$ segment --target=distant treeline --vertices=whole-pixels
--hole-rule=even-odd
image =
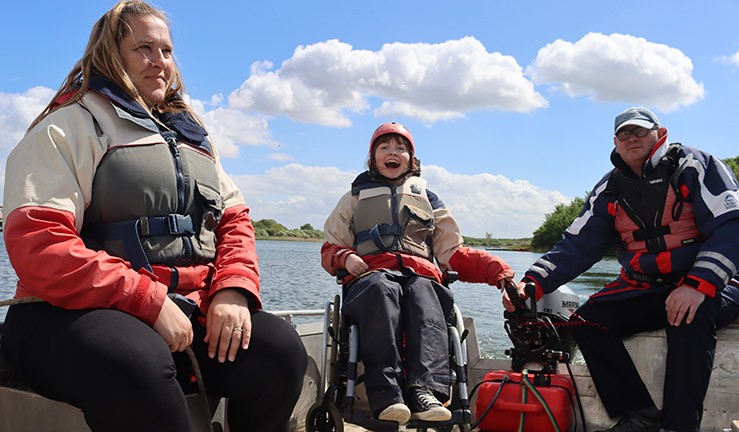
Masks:
[[[314,240],[323,239],[324,235],[322,231],[314,229],[309,223],[303,225],[298,229],[289,229],[272,219],[264,219],[253,222],[256,239],[299,239]]]

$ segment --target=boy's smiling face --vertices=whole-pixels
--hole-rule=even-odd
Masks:
[[[409,150],[403,142],[396,136],[392,136],[387,140],[377,144],[373,155],[375,168],[379,174],[389,179],[393,179],[402,175],[410,168],[410,154]]]

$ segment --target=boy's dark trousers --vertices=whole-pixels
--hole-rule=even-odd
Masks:
[[[444,400],[449,396],[450,379],[448,337],[446,324],[453,302],[452,291],[433,280],[415,275],[404,275],[394,272],[376,271],[353,282],[345,295],[342,311],[344,316],[359,327],[359,343],[360,359],[364,364],[366,389],[373,414],[394,403],[403,403],[403,391],[414,386],[425,387],[434,392],[439,399]]]

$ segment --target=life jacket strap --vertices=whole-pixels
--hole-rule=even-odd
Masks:
[[[90,239],[102,244],[106,241],[122,241],[129,261],[135,270],[143,268],[153,273],[153,271],[141,243],[141,237],[145,237],[165,235],[189,236],[194,234],[194,225],[190,215],[171,214],[161,217],[143,217],[133,220],[109,223],[95,224],[84,224],[81,237]]]
[[[357,244],[370,240],[381,250],[384,252],[391,252],[391,249],[383,242],[382,237],[384,235],[394,235],[396,238],[402,235],[402,226],[395,224],[379,224],[368,230],[362,231],[356,234],[355,240]]]
[[[633,236],[636,241],[647,241],[650,239],[655,239],[666,235],[671,233],[671,229],[669,225],[664,225],[654,228],[645,228],[637,230],[633,232]]]

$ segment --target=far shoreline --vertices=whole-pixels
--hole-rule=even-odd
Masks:
[[[531,252],[530,244],[531,238],[521,239],[478,239],[465,237],[464,246],[477,247],[492,251],[518,251]],[[307,238],[291,236],[257,236],[256,240],[290,241],[324,243],[324,239],[315,237]]]

